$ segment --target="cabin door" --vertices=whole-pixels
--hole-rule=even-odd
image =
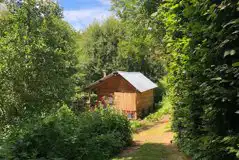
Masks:
[[[123,111],[136,111],[136,93],[130,93],[118,92],[114,92],[114,102],[115,108]]]

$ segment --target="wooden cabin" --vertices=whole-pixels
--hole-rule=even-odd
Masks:
[[[154,104],[154,89],[158,86],[151,81],[140,72],[126,72],[118,71],[106,76],[94,83],[87,87],[88,90],[93,91],[98,95],[98,101],[105,105],[109,105],[114,107],[119,110],[125,113],[129,119],[136,119],[148,113],[152,108]]]

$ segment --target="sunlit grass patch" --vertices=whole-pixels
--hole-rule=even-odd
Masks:
[[[169,97],[164,97],[162,101],[159,105],[159,109],[154,113],[151,114],[145,118],[145,120],[150,121],[159,121],[164,115],[171,114],[172,112],[172,105]]]
[[[126,156],[118,158],[112,159],[115,160],[184,160],[184,156],[183,158],[178,152],[175,152],[175,147],[171,145],[167,145],[154,143],[147,143],[143,145],[137,151],[130,153]]]

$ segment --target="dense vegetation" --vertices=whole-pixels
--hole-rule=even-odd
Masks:
[[[0,78],[0,118],[2,123],[13,123],[20,118],[43,114],[45,111],[60,107],[64,102],[66,103],[74,93],[74,75],[76,72],[76,50],[74,36],[74,32],[68,24],[62,20],[62,11],[56,4],[46,2],[42,3],[37,1],[30,1],[27,3],[9,3],[9,12],[3,16],[1,16],[0,27]]]
[[[33,126],[32,122],[26,123],[18,128],[13,128],[14,132],[6,136],[4,140],[5,144],[0,152],[0,159],[2,155],[6,159],[65,159],[77,160],[82,159],[90,160],[94,159],[98,160],[107,159],[113,155],[120,152],[122,148],[130,144],[131,142],[131,132],[127,118],[111,110],[102,110],[100,109],[94,112],[86,112],[76,116],[67,106],[62,106],[57,112],[37,121]]]
[[[173,102],[174,110],[174,116],[173,127],[177,134],[176,141],[181,150],[192,156],[195,159],[235,159],[239,158],[239,128],[237,124],[239,117],[236,113],[239,109],[238,96],[239,79],[238,58],[238,32],[239,2],[234,0],[196,1],[181,0],[173,1],[170,0],[166,1],[133,1],[119,0],[114,2],[114,8],[123,21],[135,24],[136,28],[144,26],[146,28],[150,27],[152,31],[146,33],[154,36],[156,34],[161,41],[159,45],[164,48],[163,53],[167,63],[167,76],[169,88],[169,96]]]
[[[209,1],[193,2],[182,1],[180,4],[172,3],[164,4],[169,7],[173,7],[172,11],[166,12],[176,16],[171,18],[176,27],[168,26],[167,27],[165,40],[179,47],[168,47],[168,50],[172,52],[172,59],[174,59],[170,64],[170,70],[172,74],[168,74],[172,84],[176,84],[175,89],[175,99],[174,128],[178,133],[178,143],[182,150],[191,155],[196,159],[236,159],[236,154],[239,159],[238,145],[239,143],[239,126],[235,123],[239,120],[239,116],[235,112],[239,109],[238,98],[239,77],[238,76],[239,70],[237,65],[238,57],[238,19],[238,1],[219,1],[213,2]],[[163,16],[160,12],[156,18]],[[174,68],[175,65],[181,67]]]
[[[81,107],[86,107],[86,99],[82,89],[90,83],[102,77],[103,72],[109,73],[115,70],[136,71],[142,72],[152,80],[164,86],[165,91],[158,91],[165,96],[163,102],[164,106],[173,106],[173,128],[177,135],[175,140],[180,149],[196,160],[221,160],[228,159],[233,160],[239,158],[239,105],[239,49],[238,44],[239,38],[239,0],[112,0],[112,10],[116,12],[118,18],[110,18],[102,23],[93,23],[83,32],[77,32],[62,20],[62,11],[57,4],[50,2],[42,2],[35,0],[28,0],[20,3],[8,2],[9,11],[0,14],[0,115],[1,136],[0,141],[0,155],[9,159],[17,158],[24,159],[48,158],[79,159],[107,159],[128,144],[131,139],[128,121],[123,116],[111,111],[102,111],[79,113]],[[147,119],[155,119],[165,112],[169,112],[167,107]],[[68,108],[64,107],[58,110],[64,104],[68,104]],[[75,107],[79,109],[73,111],[68,110]],[[74,106],[76,100],[78,105]]]
[[[80,60],[84,65],[81,72],[85,74],[85,81],[83,84],[88,84],[102,78],[104,71],[107,75],[117,70],[130,71],[138,71],[143,73],[149,77],[153,80],[157,82],[164,74],[164,69],[162,65],[162,61],[159,56],[156,55],[160,53],[151,54],[154,50],[155,47],[151,36],[149,37],[144,36],[139,38],[134,36],[142,36],[138,33],[131,34],[133,33],[129,30],[133,27],[125,23],[123,23],[117,19],[111,17],[101,24],[97,22],[90,25],[80,36],[79,43],[80,52],[79,56],[84,57]],[[143,28],[138,32],[143,31]]]
[[[0,159],[100,159],[108,159],[122,150],[123,148],[131,143],[131,131],[129,123],[126,117],[114,111],[108,110],[102,110],[83,112],[74,109],[73,103],[76,98],[78,93],[84,79],[83,65],[77,61],[83,57],[79,45],[80,35],[66,22],[62,18],[62,11],[57,4],[49,1],[28,0],[26,1],[7,1],[8,11],[0,11],[0,83]]]

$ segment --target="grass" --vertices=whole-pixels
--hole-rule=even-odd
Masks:
[[[161,119],[164,115],[168,115],[172,113],[172,105],[169,97],[165,96],[162,101],[159,105],[158,108],[159,108],[156,112],[152,113],[146,117],[142,120],[131,120],[130,122],[131,128],[133,132],[134,133],[135,133],[139,130],[149,126],[154,125],[154,122],[157,122],[161,120]]]
[[[187,158],[183,156],[178,152],[177,152],[175,147],[171,145],[167,145],[155,143],[146,143],[141,146],[140,149],[139,149],[134,152],[130,153],[126,156],[113,159],[114,160],[187,160]]]
[[[140,121],[136,120],[131,121],[131,127],[134,133],[134,140],[140,142],[138,141],[143,141],[146,143],[141,144],[140,148],[130,151],[129,153],[123,154],[118,157],[113,159],[114,160],[187,160],[188,158],[181,154],[174,145],[168,142],[171,138],[169,132],[171,132],[171,121],[164,123],[161,124],[154,127],[155,124],[160,124],[157,122],[161,121],[164,115],[167,115],[172,113],[172,107],[171,103],[170,98],[166,97],[165,96],[159,108],[156,112],[151,114],[145,118],[146,119]]]
[[[132,146],[134,147],[128,149],[123,153],[118,156],[119,157],[112,159],[115,160],[188,160],[188,158],[184,155],[178,151],[176,146],[170,143],[170,141],[172,138],[171,126],[171,122],[169,121],[164,123],[160,122],[155,123],[156,125],[152,127],[145,130],[141,130],[140,132],[134,134],[134,142],[138,142],[139,146]]]
[[[171,148],[172,147],[161,144],[153,143],[145,143],[147,144],[143,144],[137,151],[131,153],[125,157],[117,158],[112,160],[161,160],[159,159],[166,160],[171,160],[167,158],[171,156],[172,156],[173,153]]]
[[[144,119],[147,121],[159,121],[162,117],[164,115],[171,114],[172,112],[172,105],[169,97],[165,96],[164,98],[163,96],[163,99],[161,103],[160,103],[158,108],[159,108],[156,112],[149,115]]]
[[[170,143],[173,139],[173,134],[171,131],[171,121],[166,122],[162,123],[164,121],[164,115],[168,115],[172,114],[172,105],[170,96],[166,95],[162,98],[162,102],[158,106],[158,110],[155,112],[149,115],[142,120],[135,120],[131,121],[131,127],[134,134],[134,141],[139,143],[141,147],[134,149],[129,149],[124,153],[121,154],[117,157],[112,160],[186,160],[190,159],[178,151],[176,146]],[[166,86],[166,78],[161,82],[163,86]]]
[[[136,130],[142,127],[143,125],[141,121],[137,120],[131,120],[130,123],[131,128],[133,132],[134,132],[138,131]]]

